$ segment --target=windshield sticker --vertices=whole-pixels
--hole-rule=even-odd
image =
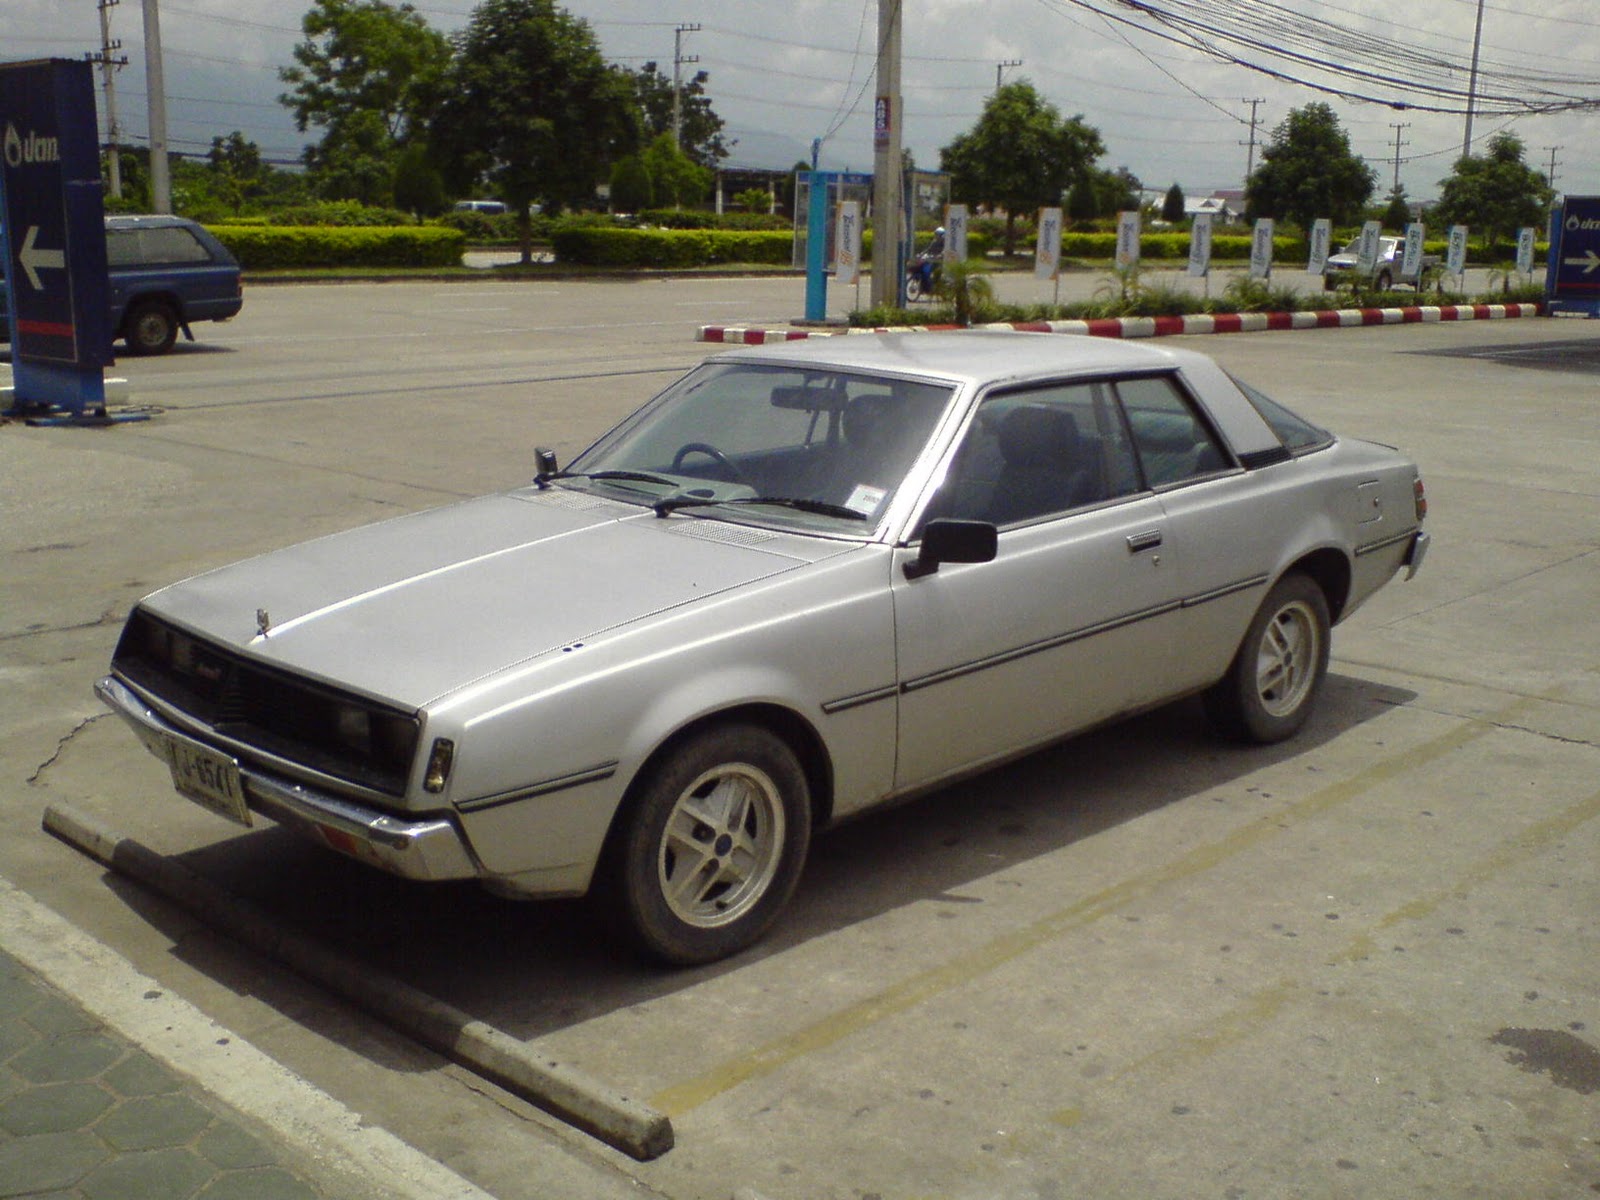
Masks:
[[[870,515],[877,509],[887,494],[885,489],[863,484],[857,484],[844,506],[865,515]]]

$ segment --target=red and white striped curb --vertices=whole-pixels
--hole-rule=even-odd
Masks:
[[[1499,305],[1417,306],[1290,312],[1224,314],[1195,314],[1182,316],[1105,318],[1085,320],[1006,322],[977,325],[974,329],[1056,333],[1118,338],[1136,338],[1179,335],[1354,327],[1397,324],[1502,319],[1539,316],[1544,306],[1533,302]],[[700,342],[757,345],[819,337],[891,332],[904,333],[958,330],[955,325],[919,325],[898,327],[831,329],[758,328],[730,326],[701,326],[696,339]]]

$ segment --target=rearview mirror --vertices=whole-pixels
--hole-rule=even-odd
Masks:
[[[920,550],[917,558],[907,562],[904,567],[906,578],[913,579],[936,572],[942,563],[977,563],[993,561],[998,552],[998,533],[995,524],[980,521],[939,518],[929,522],[922,532]]]

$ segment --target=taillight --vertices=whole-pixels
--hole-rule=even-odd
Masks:
[[[1414,480],[1414,502],[1416,519],[1419,523],[1426,518],[1428,506],[1423,482],[1418,475]]]

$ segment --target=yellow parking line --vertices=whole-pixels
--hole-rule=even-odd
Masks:
[[[969,982],[1065,934],[1088,925],[1165,886],[1194,877],[1286,831],[1295,822],[1322,814],[1394,779],[1429,764],[1489,734],[1537,701],[1525,697],[1487,718],[1466,724],[1387,760],[1378,761],[1345,780],[1320,789],[1213,842],[1199,846],[1155,870],[1120,881],[1061,910],[920,973],[788,1035],[776,1038],[699,1076],[669,1087],[652,1097],[649,1104],[675,1118],[746,1082],[772,1074],[783,1066]]]

